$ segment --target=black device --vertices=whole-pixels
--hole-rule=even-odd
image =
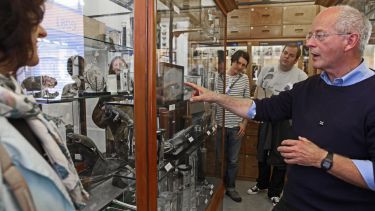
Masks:
[[[327,156],[322,160],[321,164],[321,168],[325,170],[326,171],[330,170],[332,168],[333,164],[333,154],[332,152],[328,152]]]
[[[166,106],[172,104],[174,104],[178,102],[183,101],[184,91],[184,67],[170,63],[160,62],[159,67],[157,83],[157,102],[159,106]]]

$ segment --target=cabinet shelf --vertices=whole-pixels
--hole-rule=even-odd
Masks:
[[[90,190],[89,191],[90,195],[90,199],[87,205],[82,211],[99,210],[107,205],[120,196],[125,192],[130,190],[131,191],[135,191],[135,180],[128,180],[128,186],[125,188],[120,188],[112,185],[112,177],[104,182]],[[123,201],[128,201],[132,202],[133,199],[135,199],[128,195],[123,197],[128,198]]]
[[[85,47],[96,49],[106,49],[111,52],[130,52],[132,53],[134,49],[131,47],[115,44],[111,42],[105,41],[97,38],[87,37],[89,36],[84,36],[85,42]]]
[[[64,98],[58,97],[51,99],[53,98],[35,98],[36,102],[39,104],[46,104],[63,103],[76,101],[86,99],[102,97],[105,98],[112,98],[110,97],[121,98],[131,100],[133,100],[133,95],[114,94],[99,94],[99,92],[96,96],[93,92],[92,95],[88,96],[76,97],[68,98]],[[127,103],[115,102],[110,102],[107,104],[124,105],[133,105],[128,103]]]

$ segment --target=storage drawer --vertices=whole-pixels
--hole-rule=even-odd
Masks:
[[[282,34],[282,27],[280,26],[254,26],[250,27],[250,38],[277,38],[281,36]]]
[[[249,155],[245,155],[245,162],[244,175],[247,177],[253,178],[257,178],[258,176],[258,162],[256,158],[256,156]]]
[[[284,25],[283,28],[283,37],[298,37],[305,38],[307,33],[310,31],[311,25]]]
[[[250,27],[243,27],[229,28],[228,26],[227,37],[229,39],[246,39],[250,38]]]
[[[281,25],[282,23],[282,16],[283,8],[281,7],[255,7],[250,9],[250,25],[252,26],[271,25]]]
[[[245,154],[249,154],[256,155],[257,151],[257,146],[258,136],[246,136],[244,139],[244,141],[242,145],[243,147],[244,145],[244,152]]]
[[[304,6],[292,6],[284,7],[283,10],[283,24],[311,24],[318,11],[318,7],[315,5],[306,5]]]
[[[228,26],[234,25],[239,26],[249,26],[250,24],[250,11],[247,9],[238,9],[233,11],[229,13],[228,12],[227,21]]]
[[[248,121],[248,122],[245,133],[247,134],[245,135],[257,135],[258,133],[259,123],[258,123],[254,121]]]
[[[245,168],[246,164],[245,155],[243,154],[239,154],[238,159],[239,166],[237,174],[237,176],[242,177],[246,177],[247,175],[245,173]]]

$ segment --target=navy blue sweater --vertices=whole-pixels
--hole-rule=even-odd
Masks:
[[[255,100],[256,106],[256,113],[255,120],[271,120],[292,119],[294,132],[300,136],[305,137],[322,148],[352,159],[369,160],[375,165],[375,76],[369,78],[353,85],[342,87],[328,85],[318,76],[314,76],[302,82],[295,84],[292,90],[283,92],[276,96],[261,100]],[[287,176],[288,180],[284,190],[284,196],[288,203],[301,211],[318,210],[336,211],[355,210],[375,210],[375,192],[349,184],[333,176],[319,168],[294,165],[289,165]]]

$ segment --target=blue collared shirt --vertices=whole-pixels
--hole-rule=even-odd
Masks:
[[[342,77],[341,78],[337,78],[332,81],[329,78],[326,72],[323,71],[320,76],[328,85],[339,86],[347,86],[355,84],[364,80],[374,75],[375,73],[366,66],[362,60],[361,64],[351,71]],[[375,191],[375,184],[373,164],[370,160],[358,160],[352,159],[353,162],[361,174],[370,189]],[[247,116],[252,119],[256,116],[256,106],[254,102],[247,112]]]

